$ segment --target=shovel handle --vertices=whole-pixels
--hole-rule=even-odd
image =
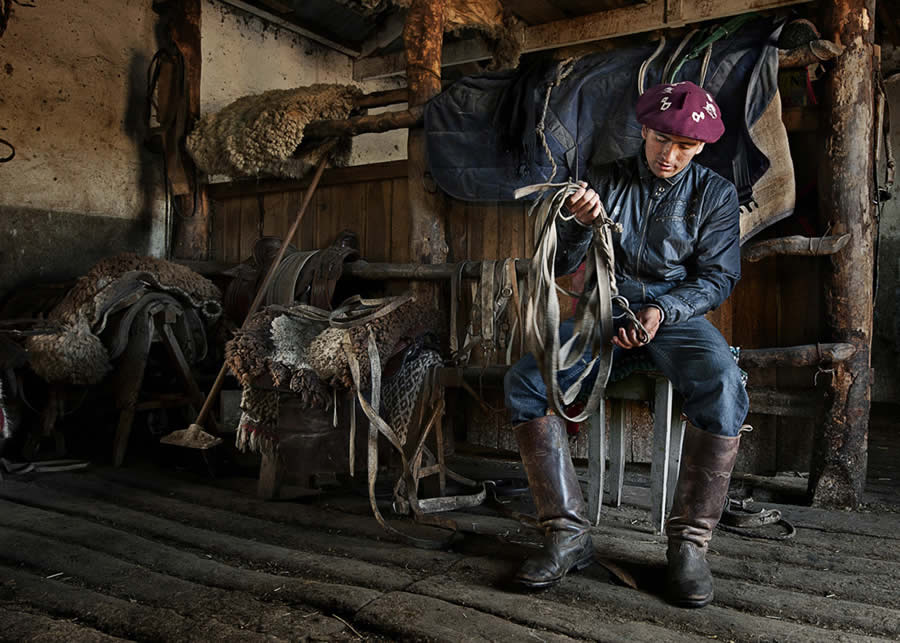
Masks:
[[[251,317],[256,311],[262,300],[269,283],[272,279],[284,254],[286,249],[297,230],[320,180],[330,155],[326,151],[320,161],[291,227],[283,240],[282,244],[271,263],[268,271],[259,287],[242,324],[241,329],[245,327]],[[208,394],[194,424],[201,425],[209,413],[215,397],[222,388],[227,370],[227,364],[223,363],[214,383]]]

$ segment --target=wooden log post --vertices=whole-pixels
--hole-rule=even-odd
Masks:
[[[426,176],[425,157],[425,133],[420,127],[409,129],[408,148],[408,168],[410,232],[409,245],[411,260],[427,264],[444,262],[448,253],[448,247],[445,238],[444,199],[430,178]],[[441,89],[441,60],[444,25],[444,0],[412,0],[403,31],[403,37],[407,60],[408,106],[411,111],[439,93]],[[422,283],[415,283],[414,288],[432,290],[432,286]]]
[[[853,509],[860,503],[865,482],[871,381],[870,354],[873,320],[874,213],[873,196],[874,38],[875,0],[836,0],[823,5],[822,36],[844,46],[844,52],[835,59],[835,67],[826,80],[821,122],[821,139],[824,144],[818,179],[819,208],[823,220],[831,222],[834,235],[851,234],[848,246],[830,258],[833,269],[826,304],[834,341],[853,344],[857,350],[849,359],[836,365],[832,383],[833,401],[815,442],[809,487],[813,503],[818,506]]]
[[[186,193],[182,190],[176,191],[175,197],[178,211],[182,216],[176,217],[172,253],[177,258],[199,260],[208,258],[210,245],[210,208],[205,186],[199,183],[193,160],[184,148],[184,140],[180,140],[178,152],[189,184]],[[201,0],[186,0],[176,3],[167,3],[165,13],[168,18],[168,31],[173,43],[181,53],[184,63],[185,86],[187,106],[187,132],[200,115],[200,93],[202,54],[201,49]]]

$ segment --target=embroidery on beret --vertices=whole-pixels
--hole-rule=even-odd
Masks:
[[[663,93],[670,94],[674,91],[674,87],[670,85],[665,87],[662,90]]]
[[[702,112],[693,112],[692,114],[692,118],[695,122],[699,122],[701,120],[705,118],[705,114]]]
[[[672,104],[666,96],[663,96],[660,103],[660,111],[665,111],[670,108]]]
[[[715,107],[712,102],[708,102],[704,107],[707,113],[714,119],[718,118],[717,112]]]

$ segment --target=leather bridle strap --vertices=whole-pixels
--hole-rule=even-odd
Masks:
[[[587,253],[584,288],[577,302],[573,336],[563,345],[559,335],[560,312],[556,281],[555,264],[558,241],[556,222],[573,218],[562,211],[565,200],[582,186],[570,181],[566,183],[531,185],[516,191],[516,199],[542,190],[544,194],[532,207],[531,213],[536,214],[536,227],[540,226],[539,242],[528,271],[528,294],[525,326],[528,349],[535,357],[547,390],[548,403],[555,413],[570,421],[579,422],[587,419],[596,411],[604,394],[612,363],[612,340],[614,329],[612,305],[614,301],[621,306],[643,337],[647,337],[646,332],[630,310],[627,300],[619,296],[615,284],[614,261],[610,228],[617,226],[607,215],[601,202],[601,211],[593,227],[593,237]],[[596,366],[597,374],[583,411],[574,417],[567,416],[565,408],[581,393],[582,384]],[[576,366],[589,349],[591,357],[574,383],[562,392],[558,379],[559,372]]]

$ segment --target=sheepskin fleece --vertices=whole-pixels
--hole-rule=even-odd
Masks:
[[[187,139],[187,149],[200,169],[209,174],[224,174],[232,177],[264,174],[294,178],[299,178],[320,161],[323,154],[328,152],[319,145],[301,150],[301,157],[293,156],[303,141],[304,129],[308,123],[315,120],[348,118],[361,91],[353,86],[326,84],[316,84],[288,90],[273,90],[240,98],[219,111],[202,117]],[[334,165],[346,165],[350,152],[351,144],[348,138],[341,142],[332,154],[331,160]]]
[[[344,348],[345,344],[355,354],[360,364],[361,389],[369,389],[371,372],[368,356],[368,335],[370,328],[375,336],[381,360],[386,361],[394,352],[398,342],[445,326],[439,312],[412,299],[383,317],[349,329],[316,326],[302,320],[289,309],[269,307],[254,315],[226,346],[226,363],[244,387],[250,386],[257,377],[268,373],[278,386],[288,388],[301,396],[301,404],[308,408],[330,408],[334,389],[349,390],[355,388]]]
[[[221,314],[221,292],[211,281],[183,266],[159,259],[127,253],[100,260],[85,276],[81,277],[60,303],[49,313],[48,319],[59,323],[64,328],[61,332],[30,337],[26,342],[31,368],[46,381],[85,385],[97,384],[112,369],[109,354],[98,335],[106,321],[102,314],[106,302],[119,280],[133,278],[135,272],[154,289],[167,292],[186,305],[198,309],[209,323]]]
[[[221,311],[221,292],[212,282],[184,266],[156,258],[127,252],[100,260],[76,284],[48,316],[50,320],[73,324],[78,317],[86,319],[92,324],[98,321],[95,316],[95,305],[99,300],[98,295],[113,282],[128,272],[148,272],[158,283],[159,289],[168,292],[198,308],[208,317],[216,318]],[[206,302],[213,303],[209,311],[204,310]]]

